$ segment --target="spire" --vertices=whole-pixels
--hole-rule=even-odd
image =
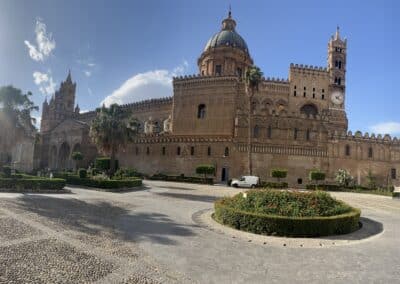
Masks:
[[[232,17],[231,8],[231,4],[229,4],[229,9],[228,18],[231,19]]]
[[[72,83],[71,72],[70,68],[68,74],[66,81],[67,82]]]
[[[339,30],[340,29],[339,26],[337,26],[335,36],[335,40],[336,40],[340,39],[340,35]]]

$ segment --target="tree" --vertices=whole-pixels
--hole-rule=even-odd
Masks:
[[[32,111],[38,111],[38,107],[31,101],[32,93],[30,92],[23,94],[21,90],[14,87],[10,85],[11,86],[0,87],[0,109],[11,119],[20,126],[24,127],[28,127],[33,130],[35,129],[34,124],[36,123],[36,119],[31,116]]]
[[[199,165],[196,169],[196,173],[199,174],[204,174],[204,178],[206,179],[208,174],[214,174],[215,172],[215,167],[212,165]]]
[[[278,180],[279,183],[281,178],[286,178],[287,174],[288,171],[285,169],[272,169],[271,172],[271,177],[279,179]]]
[[[311,170],[309,174],[309,178],[311,181],[315,181],[315,189],[317,189],[318,182],[322,180],[325,180],[326,175],[325,174],[325,173],[319,170]]]
[[[75,166],[77,170],[78,168],[78,161],[84,160],[83,159],[83,154],[80,152],[73,152],[71,156],[74,161],[75,161]]]
[[[341,186],[345,187],[349,187],[352,182],[353,184],[354,179],[347,170],[343,169],[339,169],[336,173],[335,175],[335,179],[337,183]]]
[[[259,89],[259,85],[262,79],[263,73],[258,66],[253,65],[246,70],[245,79],[245,91],[248,98],[248,146],[248,171],[251,176],[252,174],[252,155],[251,151],[252,143],[252,126],[251,121],[252,103],[254,95]]]
[[[97,113],[95,118],[92,123],[90,130],[90,136],[95,144],[99,149],[99,150],[105,154],[110,155],[110,177],[115,173],[115,162],[118,149],[124,148],[127,144],[138,132],[138,121],[132,117],[128,118],[128,114],[122,110],[122,108],[116,104],[112,104],[109,108],[104,106],[96,110]]]

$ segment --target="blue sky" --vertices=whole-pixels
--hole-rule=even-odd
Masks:
[[[246,41],[256,65],[260,66],[266,76],[287,78],[290,63],[326,66],[327,42],[339,24],[342,35],[348,38],[348,52],[346,104],[350,130],[389,132],[400,137],[400,119],[399,112],[400,98],[396,82],[399,77],[400,59],[394,53],[399,50],[400,36],[399,1],[322,1],[318,0],[292,1],[224,1],[220,0],[194,1],[175,0],[165,1],[148,0],[144,1],[62,0],[0,0],[0,85],[12,84],[26,91],[33,91],[36,104],[41,105],[45,97],[50,95],[71,68],[73,80],[77,82],[77,100],[82,110],[94,109],[104,101],[125,103],[151,97],[172,96],[171,77],[175,75],[197,73],[197,59],[209,38],[220,29],[220,22],[226,15],[230,3],[233,15],[238,24],[237,30]]]

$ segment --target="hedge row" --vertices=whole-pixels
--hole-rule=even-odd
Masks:
[[[149,177],[148,179],[153,180],[158,180],[169,181],[180,182],[197,183],[204,184],[208,184],[212,185],[213,183],[213,179],[211,178],[194,177],[176,176],[171,176],[159,174],[158,175],[154,175]]]
[[[266,188],[270,188],[281,189],[288,188],[288,183],[286,182],[261,182],[261,187]]]
[[[137,187],[142,185],[142,180],[133,178],[129,179],[121,180],[97,180],[90,178],[81,178],[77,175],[63,174],[66,180],[67,184],[84,186],[98,188],[105,189],[113,191],[122,191],[128,188]]]
[[[361,192],[372,193],[381,191],[382,192],[386,192],[390,193],[394,191],[394,187],[392,186],[386,190],[384,189],[372,189],[365,187],[361,186],[345,187],[335,184],[323,184],[319,185],[311,184],[307,184],[305,189],[312,190],[332,191],[353,192]]]
[[[54,179],[43,178],[39,178],[33,177],[35,178],[17,178],[19,179],[11,178],[0,178],[0,189],[13,190],[18,190],[16,191],[23,190],[62,190],[66,184],[66,180],[64,179],[52,178]]]
[[[304,237],[333,235],[350,233],[359,229],[360,210],[353,208],[351,212],[339,215],[326,217],[290,217],[252,213],[238,210],[230,207],[223,204],[223,200],[217,200],[214,205],[215,211],[214,217],[216,221],[225,225],[241,230],[259,234]]]

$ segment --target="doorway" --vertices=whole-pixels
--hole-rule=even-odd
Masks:
[[[229,178],[228,168],[224,167],[221,170],[221,182],[227,182]]]

